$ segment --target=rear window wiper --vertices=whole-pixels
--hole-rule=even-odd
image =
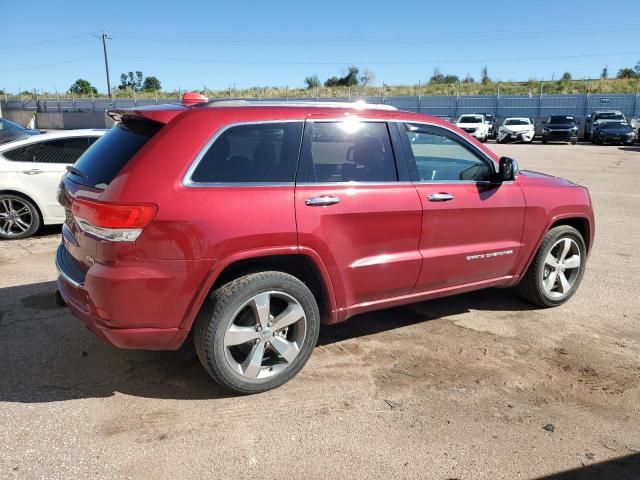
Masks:
[[[66,166],[66,170],[69,172],[88,180],[89,178],[88,176],[78,169],[73,166],[69,165],[70,166]]]

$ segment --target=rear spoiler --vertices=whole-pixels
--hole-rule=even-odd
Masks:
[[[106,111],[106,115],[117,122],[135,119],[147,120],[163,124],[166,124],[174,118],[185,111],[189,110],[187,106],[176,104],[167,104],[165,105],[156,105],[128,108],[122,108],[110,109]]]

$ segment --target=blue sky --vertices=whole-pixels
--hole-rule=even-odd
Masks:
[[[238,88],[254,86],[302,86],[305,75],[316,74],[323,80],[346,69],[351,64],[374,71],[376,84],[414,84],[428,79],[435,68],[463,77],[468,73],[478,80],[482,66],[487,64],[491,78],[507,81],[557,77],[569,70],[575,78],[597,77],[606,63],[612,75],[621,67],[632,67],[640,57],[640,4],[635,0],[617,0],[614,10],[603,0],[575,2],[491,1],[420,1],[388,2],[330,1],[316,2],[284,1],[236,2],[192,1],[183,3],[155,1],[120,2],[38,1],[23,2],[0,0],[3,21],[0,31],[0,88],[12,92],[35,89],[66,91],[77,78],[86,78],[101,91],[107,90],[101,44],[90,34],[105,31],[114,38],[108,43],[112,84],[118,84],[120,73],[135,69],[160,78],[164,89],[226,88],[234,83]]]

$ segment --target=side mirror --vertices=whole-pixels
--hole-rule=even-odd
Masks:
[[[499,161],[499,165],[498,180],[502,182],[513,181],[515,180],[519,171],[519,167],[517,161],[509,157],[501,157]]]
[[[543,122],[542,120],[542,124],[547,124],[547,122],[545,119]]]

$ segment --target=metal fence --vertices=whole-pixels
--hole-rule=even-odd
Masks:
[[[465,113],[480,112],[490,112],[501,118],[512,116],[530,117],[540,119],[552,114],[565,115],[574,115],[579,118],[587,116],[595,110],[612,109],[622,111],[627,117],[640,116],[640,94],[608,94],[544,95],[482,96],[381,96],[349,97],[269,98],[261,98],[266,101],[292,100],[307,101],[353,101],[359,98],[370,103],[382,103],[394,106],[403,110],[453,118]],[[180,98],[138,99],[129,98],[125,99],[46,99],[31,100],[10,99],[2,101],[2,109],[6,111],[16,110],[46,112],[95,112],[117,107],[123,108],[166,103],[180,103]]]

